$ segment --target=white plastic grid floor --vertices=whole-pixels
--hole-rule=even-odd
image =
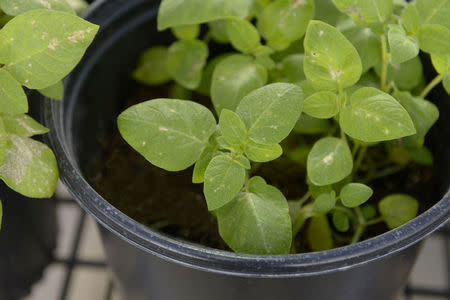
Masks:
[[[104,264],[104,253],[97,228],[94,220],[88,216],[66,195],[65,201],[58,201],[58,215],[60,226],[59,238],[55,256],[55,262],[47,268],[41,281],[34,286],[31,295],[21,300],[98,300],[105,299],[120,300],[119,295],[112,285],[108,271]],[[449,300],[450,282],[450,229],[448,225],[445,233],[439,232],[428,238],[424,244],[421,254],[413,270],[409,283],[409,287],[404,295],[399,296],[399,300]]]

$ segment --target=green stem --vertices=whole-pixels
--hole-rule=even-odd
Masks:
[[[357,217],[358,223],[354,234],[352,240],[351,244],[354,244],[358,242],[361,238],[361,237],[365,230],[366,226],[366,221],[361,211],[360,207],[357,207],[353,209]]]
[[[381,79],[380,85],[382,90],[386,92],[387,90],[386,83],[387,85],[387,75],[389,60],[389,54],[387,50],[387,42],[386,35],[382,33],[381,37],[382,55],[382,62]]]
[[[353,158],[355,158],[356,154],[359,149],[361,145],[361,143],[357,141],[356,140],[354,146],[352,150],[352,154]]]
[[[313,208],[312,204],[310,204],[302,208],[294,219],[292,229],[292,234],[294,239],[296,236],[306,222],[310,217],[314,216]]]
[[[369,176],[367,176],[363,181],[363,183],[368,183],[374,180],[392,175],[397,173],[405,169],[407,167],[405,166],[395,166],[393,167],[387,168],[383,170],[374,173]]]
[[[351,209],[344,207],[340,206],[336,206],[332,209],[335,211],[340,211],[349,216],[354,216],[354,214]]]
[[[384,221],[384,218],[382,217],[380,217],[369,221],[367,221],[365,225],[367,226],[371,226],[382,222]]]
[[[420,95],[421,98],[425,98],[434,87],[435,87],[443,80],[444,76],[443,74],[440,74],[434,78],[427,86]]]
[[[363,160],[367,152],[368,147],[363,145],[359,151],[356,161],[354,165],[354,169],[353,172],[356,173],[360,167]]]
[[[299,199],[298,198],[298,202],[297,202],[300,207],[304,205],[303,204],[307,202],[311,196],[310,192],[308,192],[304,195]]]

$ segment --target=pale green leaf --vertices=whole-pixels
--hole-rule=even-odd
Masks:
[[[302,81],[306,79],[303,69],[304,55],[302,54],[292,54],[283,59],[281,63],[281,74],[285,81],[292,83],[297,83]]]
[[[212,159],[207,168],[204,176],[205,180],[204,185],[204,192],[209,210],[212,211],[222,207],[234,199],[242,189],[245,181],[245,174],[246,172],[244,167],[237,163],[228,155],[223,154],[215,157]]]
[[[247,170],[250,170],[251,168],[251,164],[248,158],[241,154],[233,157],[233,161],[239,165]]]
[[[388,21],[393,13],[394,9],[394,4],[393,0],[333,0],[339,10],[351,17],[353,21],[357,24],[361,26],[368,26],[378,24],[382,24]]]
[[[58,81],[57,83],[53,85],[43,89],[40,89],[39,92],[40,93],[44,96],[55,100],[62,100],[64,95],[64,86],[62,81]]]
[[[338,21],[341,18],[345,15],[339,11],[334,4],[332,0],[317,0],[319,1],[315,1],[316,8],[315,19],[318,20],[325,22],[335,27]]]
[[[156,46],[148,49],[142,53],[139,59],[137,68],[133,73],[133,78],[142,83],[153,86],[154,85],[160,85],[170,81],[171,75],[169,74],[167,62],[169,53],[168,52],[168,48],[164,46]]]
[[[0,30],[0,63],[5,64],[8,71],[23,85],[31,89],[42,89],[55,84],[68,74],[79,62],[98,31],[99,27],[76,16],[61,12],[49,10],[34,10],[17,16]]]
[[[399,25],[391,25],[389,29],[388,35],[388,39],[391,53],[391,61],[394,65],[402,63],[411,59],[415,57],[419,54],[419,42],[415,36],[408,36],[403,28]]]
[[[22,114],[28,112],[28,101],[20,83],[15,80],[9,72],[2,68],[0,68],[0,113],[13,114]]]
[[[255,162],[266,162],[274,160],[278,158],[282,155],[283,150],[279,144],[273,144],[269,145],[261,144],[255,142],[250,139],[246,144],[244,151],[249,159]]]
[[[0,120],[0,166],[4,164],[6,154],[7,138],[7,134],[1,117]]]
[[[277,50],[283,50],[288,48],[291,43],[302,38],[306,31],[309,21],[314,17],[315,7],[313,0],[276,0],[267,6],[263,11],[261,15],[258,19],[258,28],[264,38],[268,41],[268,45]]]
[[[201,82],[197,90],[200,94],[207,96],[210,96],[211,92],[212,78],[216,67],[221,61],[230,56],[230,54],[224,54],[215,57],[207,63],[206,67],[203,72]]]
[[[336,202],[336,198],[330,193],[323,193],[325,194],[320,194],[315,200],[313,204],[313,208],[314,212],[321,214],[325,214],[332,210],[335,206]]]
[[[219,123],[219,127],[221,131],[221,133],[230,144],[235,145],[240,145],[244,143],[247,139],[247,130],[245,125],[241,119],[236,113],[232,111],[227,109],[223,109],[220,115]]]
[[[431,57],[432,63],[434,67],[439,74],[450,74],[450,53],[448,54],[443,55],[439,54],[431,54]]]
[[[307,231],[307,239],[309,247],[313,251],[323,251],[332,249],[334,246],[331,229],[328,220],[326,216],[322,215],[320,216],[316,216],[312,217],[308,226]]]
[[[320,186],[328,185],[339,182],[351,173],[353,166],[353,158],[346,142],[340,139],[332,137],[327,137],[321,139],[315,143],[311,151],[308,156],[307,165],[308,178],[310,179],[313,184]]]
[[[192,182],[195,183],[203,183],[204,181],[204,175],[207,167],[214,156],[217,150],[215,145],[209,144],[208,144],[203,151],[195,164],[193,172]]]
[[[330,130],[332,126],[330,122],[327,120],[314,118],[306,114],[301,114],[300,118],[299,119],[294,128],[294,132],[301,134],[305,134],[312,135],[326,133]]]
[[[10,188],[27,197],[34,198],[46,198],[53,195],[58,179],[58,169],[55,156],[51,150],[46,145],[29,138],[9,134],[8,137],[8,142],[6,150],[6,155],[4,164],[0,166],[0,177]]]
[[[423,77],[423,67],[420,59],[418,56],[403,63],[396,65],[389,64],[388,68],[387,77],[387,82],[393,81],[399,90],[411,90],[419,85]],[[381,73],[381,64],[375,66],[375,70],[378,75],[382,74]]]
[[[227,20],[225,19],[223,20],[219,20],[211,22],[208,24],[210,29],[210,33],[213,40],[218,43],[227,43],[231,42],[229,40],[227,28]]]
[[[200,25],[196,24],[192,25],[183,25],[175,27],[172,28],[172,32],[177,39],[184,40],[194,40],[199,36],[200,32]]]
[[[292,238],[292,227],[289,212],[288,204],[282,193],[274,187],[269,185],[260,177],[252,177],[248,184],[247,191],[241,193],[230,203],[217,211],[218,222],[220,235],[229,246],[235,251],[240,253],[257,254],[287,254],[290,250]]]
[[[443,80],[443,85],[447,93],[450,95],[450,75],[446,75]]]
[[[250,57],[242,55],[232,55],[222,60],[216,67],[213,74],[211,89],[211,93],[212,101],[217,112],[220,114],[221,110],[225,108],[234,111],[243,98],[252,91],[261,87],[267,82],[267,72],[265,68],[258,64]]]
[[[294,127],[301,114],[303,106],[303,93],[301,88],[296,85],[284,83],[274,83],[256,90],[245,96],[237,107],[236,112],[241,118],[247,126],[249,137],[256,142],[264,144],[277,144],[287,137]]]
[[[255,62],[259,64],[268,70],[272,70],[272,69],[276,68],[276,64],[273,60],[269,55],[259,55],[255,57]]]
[[[50,130],[40,124],[29,116],[24,114],[18,115],[0,115],[0,117],[3,121],[4,127],[7,133],[25,137],[29,137],[46,133]]]
[[[340,211],[334,211],[332,216],[333,224],[338,231],[342,232],[346,232],[348,231],[350,227],[350,223],[349,218],[346,214]]]
[[[206,64],[209,52],[207,46],[204,42],[196,40],[182,40],[174,43],[170,46],[167,61],[167,66],[169,74],[181,85],[186,88],[192,90],[197,88],[201,83],[203,69]]]
[[[216,130],[216,122],[211,112],[205,107],[194,102],[188,101],[169,99],[155,99],[134,106],[129,108],[120,115],[118,119],[118,127],[125,140],[137,151],[153,164],[169,171],[179,171],[187,168],[196,162],[204,148],[207,144],[210,137]]]
[[[271,0],[254,0],[251,9],[251,14],[259,18],[265,7],[266,7],[273,1]]]
[[[310,179],[308,178],[307,177],[306,182],[308,186],[308,190],[310,193],[312,198],[315,199],[321,195],[326,193],[331,194],[332,191],[333,193],[333,189],[332,185],[319,186],[312,183]],[[308,153],[309,154],[310,150]]]
[[[245,20],[239,18],[233,17],[235,18],[229,18],[227,22],[227,33],[230,41],[234,48],[243,53],[248,54],[254,53],[259,46],[261,46],[259,33],[255,27],[249,22]]]
[[[342,188],[340,194],[341,200],[343,205],[347,207],[352,208],[359,206],[367,201],[373,194],[373,190],[366,185],[358,183],[349,183]]]
[[[163,0],[160,6],[158,16],[158,30],[163,30],[172,27],[183,25],[199,24],[208,22],[233,16],[243,18],[248,15],[252,4],[252,0],[209,0],[206,2],[203,0],[192,0],[188,1],[178,0]]]
[[[447,0],[416,0],[414,3],[417,9],[422,24],[437,24],[442,25],[450,29],[450,20],[448,16],[450,15],[450,2]]]
[[[419,27],[418,37],[421,49],[426,52],[431,53],[446,54],[450,53],[450,29],[444,26],[436,24],[426,24]]]
[[[366,142],[374,142],[391,140],[412,135],[416,133],[413,122],[405,109],[391,96],[377,89],[365,87],[357,91],[351,96],[350,101],[346,106],[342,108],[339,121],[342,129],[345,133],[353,138]]]
[[[327,24],[320,21],[311,21],[308,27],[304,43],[306,56],[304,62],[304,71],[306,76],[315,88],[319,90],[338,90],[339,87],[344,88],[354,85],[360,78],[362,71],[362,67],[361,60],[357,51],[354,47],[339,30]]]
[[[404,9],[401,16],[401,21],[407,32],[415,34],[416,33],[417,33],[419,28],[421,24],[420,16],[416,6],[414,3],[409,3]]]
[[[84,13],[89,6],[89,2],[88,4],[85,0],[66,0],[67,2],[78,15],[80,15]]]
[[[9,15],[14,16],[25,13],[29,11],[40,9],[49,9],[63,12],[71,14],[75,14],[75,13],[71,6],[67,2],[66,0],[0,0],[0,7],[5,13]]]
[[[381,200],[378,205],[379,210],[386,223],[391,230],[402,225],[408,222],[417,216],[419,205],[417,200],[407,195],[403,194],[394,194],[386,197]]]
[[[340,101],[338,97],[335,93],[327,91],[323,91],[314,94],[306,99],[304,103],[304,112],[309,115],[316,118],[323,119],[333,118],[332,117],[339,113],[340,107]]]
[[[431,151],[427,148],[423,147],[419,148],[413,149],[408,149],[410,160],[418,164],[426,166],[432,166],[433,164],[433,155]]]

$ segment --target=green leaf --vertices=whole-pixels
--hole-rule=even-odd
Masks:
[[[74,15],[50,10],[34,10],[18,16],[8,23],[0,31],[0,63],[5,64],[8,71],[23,85],[31,89],[42,89],[55,84],[68,74],[78,63],[94,38],[99,27]]]
[[[361,212],[365,219],[365,220],[369,220],[375,217],[377,213],[376,207],[374,205],[370,204],[367,204],[361,207]]]
[[[0,166],[4,164],[5,159],[6,155],[7,138],[7,134],[1,117],[0,119]]]
[[[419,42],[415,36],[407,36],[405,30],[399,25],[391,25],[389,29],[388,35],[388,39],[391,52],[391,60],[392,64],[399,64],[409,60],[415,57],[419,54]]]
[[[407,111],[391,96],[377,89],[365,87],[358,90],[351,96],[349,104],[341,109],[340,120],[339,120],[342,130],[351,137],[366,142],[375,142],[391,140],[415,134],[416,132],[414,125]]]
[[[344,15],[337,9],[332,0],[318,0],[320,1],[315,1],[316,8],[315,19],[318,20],[325,22],[333,26],[337,24],[338,20],[341,19]]]
[[[199,158],[195,164],[193,172],[192,182],[197,184],[205,182],[204,181],[204,177],[207,167],[211,161],[215,154],[217,150],[215,145],[208,144],[204,149]]]
[[[146,84],[151,86],[156,85],[160,85],[165,83],[171,80],[171,76],[169,73],[167,64],[169,55],[168,48],[163,46],[156,46],[148,49],[142,53],[139,59],[138,65],[136,69],[133,73],[133,78],[141,83]]]
[[[242,189],[245,181],[245,168],[236,162],[228,155],[223,154],[213,158],[207,168],[205,173],[204,192],[209,210],[212,211],[222,207],[234,199]]]
[[[288,82],[293,83],[297,83],[306,79],[303,69],[304,55],[302,54],[292,54],[283,59],[281,63],[281,74],[285,79]]]
[[[220,235],[230,247],[230,248],[239,253],[258,254],[288,254],[290,250],[292,238],[292,227],[289,212],[288,204],[282,193],[274,187],[269,185],[260,177],[252,177],[248,184],[247,191],[241,193],[231,202],[217,211],[217,215]]]
[[[243,18],[248,16],[252,4],[252,0],[210,0],[206,2],[203,0],[192,0],[188,1],[170,0],[163,0],[160,6],[158,16],[158,30],[163,30],[172,27],[183,25],[199,24],[208,22],[233,16]]]
[[[417,216],[419,205],[417,200],[407,195],[403,194],[394,194],[386,197],[381,200],[378,205],[379,210],[386,223],[390,229],[396,228],[408,222]]]
[[[418,37],[421,49],[426,52],[431,53],[448,54],[450,51],[450,29],[444,26],[436,24],[426,24],[419,27]]]
[[[333,194],[328,193],[324,193],[326,194],[320,194],[315,200],[313,204],[313,208],[314,212],[322,214],[326,214],[334,208],[336,203],[336,199]]]
[[[225,19],[223,20],[219,20],[211,22],[208,24],[210,29],[211,36],[214,41],[218,43],[222,43],[222,44],[231,42],[229,40],[227,28],[227,20]]]
[[[307,145],[301,145],[292,149],[287,149],[286,155],[287,155],[289,159],[290,159],[296,163],[300,164],[302,167],[306,168],[307,162],[307,157],[311,149],[311,146]]]
[[[268,162],[274,160],[278,158],[282,155],[283,150],[279,144],[273,144],[269,145],[261,144],[255,142],[250,139],[246,144],[244,150],[245,153],[249,159],[255,162]]]
[[[89,2],[88,4],[85,0],[66,0],[75,12],[79,15],[83,14],[89,6]]]
[[[235,18],[229,18],[227,22],[227,31],[229,39],[234,48],[243,53],[248,54],[254,53],[259,46],[261,46],[259,33],[255,27],[249,22],[245,20],[239,18],[233,17]]]
[[[420,147],[422,148],[412,149],[408,149],[409,153],[408,153],[411,160],[412,161],[418,164],[426,166],[432,166],[433,164],[433,155],[431,151],[427,148],[425,147]]]
[[[46,198],[52,196],[56,187],[59,175],[55,156],[50,149],[46,145],[29,138],[9,134],[8,137],[8,142],[6,150],[6,156],[4,164],[0,166],[0,177],[10,188],[27,197],[34,198]]]
[[[327,120],[314,118],[306,114],[301,114],[300,118],[296,124],[294,128],[294,132],[301,134],[305,134],[312,135],[326,133],[332,128],[331,123]]]
[[[247,170],[250,170],[251,168],[251,164],[249,160],[243,155],[241,154],[242,155],[235,156],[233,159],[233,161]]]
[[[413,34],[417,33],[419,28],[421,24],[420,16],[416,6],[414,3],[409,3],[404,9],[401,16],[401,20],[403,25],[408,32]]]
[[[64,0],[0,0],[0,7],[5,13],[9,15],[14,16],[25,13],[29,11],[41,9],[54,10],[63,12],[71,14],[75,14],[75,13],[71,6]]]
[[[414,57],[414,58],[403,63],[402,64],[394,65],[389,64],[388,68],[387,77],[387,82],[393,81],[399,90],[411,90],[420,84],[423,77],[423,69],[421,61],[419,57]],[[380,76],[381,72],[381,64],[378,64],[375,68],[376,73]]]
[[[252,92],[243,98],[236,110],[236,112],[241,118],[247,126],[249,137],[258,143],[265,144],[276,144],[280,142],[289,135],[299,118],[302,111],[303,103],[303,93],[301,88],[296,85],[284,83],[275,83],[263,87]]]
[[[0,119],[2,119],[6,132],[12,134],[24,137],[30,137],[35,135],[46,134],[49,130],[45,127],[40,124],[28,115],[22,114],[20,115],[0,115]]]
[[[308,27],[304,43],[306,56],[304,62],[304,71],[306,76],[315,88],[319,90],[338,90],[339,87],[344,88],[354,85],[360,78],[362,71],[362,66],[360,57],[356,49],[339,30],[325,23],[318,21],[311,21]]]
[[[313,251],[323,251],[332,249],[334,246],[331,229],[328,220],[326,216],[322,215],[323,216],[316,216],[312,217],[309,223],[307,230],[307,239],[309,247]]]
[[[230,56],[230,54],[225,54],[214,57],[211,61],[208,62],[208,63],[205,69],[204,69],[201,82],[197,90],[200,94],[207,96],[210,96],[211,90],[212,81],[213,73],[214,72],[216,67],[221,61]]]
[[[321,195],[322,194],[326,193],[331,194],[332,191],[333,193],[333,187],[330,185],[320,186],[314,185],[308,177],[306,180],[308,186],[308,190],[310,193],[313,199],[315,199]],[[310,150],[308,153],[309,154]]]
[[[9,72],[2,68],[0,68],[0,113],[13,114],[22,114],[28,112],[28,103],[27,98],[24,92],[20,83],[15,80]]]
[[[260,55],[255,57],[255,62],[259,64],[268,70],[271,70],[275,68],[276,67],[276,63],[273,60],[269,55]]]
[[[276,0],[266,7],[259,18],[257,26],[263,37],[268,41],[268,45],[277,50],[283,50],[289,47],[291,43],[302,38],[306,31],[309,22],[314,16],[315,8],[313,0]]]
[[[312,183],[319,186],[329,185],[340,181],[346,177],[351,173],[353,166],[353,159],[347,143],[340,139],[332,137],[327,137],[321,139],[315,143],[311,151],[308,156],[307,167],[308,176]]]
[[[244,96],[245,96],[252,91],[261,87],[267,82],[267,72],[265,68],[258,64],[250,57],[242,55],[232,55],[222,60],[216,67],[213,74],[211,89],[211,93],[212,101],[217,112],[220,114],[221,110],[225,108],[234,111]]]
[[[448,94],[450,95],[450,75],[446,75],[443,80],[443,85]]]
[[[431,54],[431,57],[432,63],[436,70],[439,74],[450,74],[450,53],[445,55],[437,54]]]
[[[193,25],[183,25],[175,27],[172,28],[172,32],[177,39],[182,40],[196,40],[199,35],[200,31],[200,27],[197,23]]]
[[[204,42],[196,40],[182,40],[174,43],[170,46],[167,61],[168,72],[179,84],[188,89],[196,89],[200,84],[202,77],[202,72],[208,57],[208,47]]]
[[[373,194],[373,190],[366,185],[358,183],[349,183],[343,187],[340,193],[341,200],[343,205],[347,207],[352,208],[357,207],[366,202]]]
[[[365,27],[376,24],[382,24],[388,21],[393,13],[394,9],[394,4],[393,0],[333,0],[333,1],[339,10],[351,17],[354,22],[359,25]]]
[[[344,213],[340,211],[334,211],[332,217],[333,223],[336,229],[341,232],[346,232],[349,230],[350,226],[349,217]]]
[[[241,119],[236,113],[232,111],[227,109],[223,109],[220,116],[219,123],[219,127],[222,134],[229,143],[233,145],[240,145],[244,143],[247,139],[247,130],[245,125]]]
[[[62,81],[58,81],[57,83],[53,85],[43,89],[40,89],[39,92],[40,93],[44,96],[55,100],[62,100],[64,95],[64,86]]]
[[[322,91],[324,92],[319,92],[314,94],[306,99],[304,105],[304,112],[309,115],[316,118],[323,119],[328,119],[334,116],[339,113],[340,107],[341,106],[340,101],[338,97],[335,93],[327,91]]]
[[[450,21],[448,17],[450,14],[450,2],[447,0],[416,0],[414,3],[417,9],[422,24],[437,24],[442,25],[450,29]]]
[[[118,127],[121,134],[128,143],[154,165],[169,171],[178,171],[186,169],[197,161],[204,148],[207,144],[210,137],[216,130],[216,122],[211,112],[203,106],[193,102],[180,100],[168,99],[156,99],[133,106],[129,108],[120,115],[118,119]]]
[[[191,99],[192,97],[192,91],[187,89],[175,82],[170,85],[168,92],[168,98],[175,99]]]

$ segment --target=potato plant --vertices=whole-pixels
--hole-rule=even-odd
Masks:
[[[0,178],[13,190],[28,197],[37,198],[49,197],[53,195],[58,178],[57,162],[53,153],[46,145],[31,137],[47,133],[48,129],[41,125],[27,114],[29,109],[27,97],[23,87],[29,90],[38,90],[41,94],[54,99],[61,99],[63,95],[63,84],[61,80],[73,69],[80,60],[96,34],[98,26],[77,17],[71,6],[64,0],[0,0],[0,122]],[[2,208],[0,202],[0,224],[1,226]],[[81,5],[82,1],[74,1]]]
[[[349,244],[358,242],[368,227],[384,222],[391,230],[413,219],[418,213],[419,201],[406,194],[392,194],[380,200],[377,207],[367,202],[372,196],[371,182],[400,171],[410,164],[432,165],[433,156],[424,144],[426,134],[440,116],[437,107],[425,98],[432,89],[440,83],[450,92],[450,0],[418,0],[410,3],[400,0],[208,0],[162,0],[158,17],[158,30],[171,29],[177,40],[169,46],[157,45],[144,52],[133,75],[136,80],[151,86],[174,82],[170,93],[174,99],[154,99],[128,108],[118,117],[118,127],[125,140],[152,164],[169,171],[179,171],[194,166],[192,182],[203,185],[208,208],[217,219],[220,235],[235,252],[255,254],[283,254],[296,252],[293,241],[303,227],[310,250],[323,250],[333,248],[337,237]],[[306,167],[307,178],[298,178],[298,185],[307,184],[308,192],[299,199],[286,199],[280,190],[253,173],[261,164],[276,160],[283,155]],[[425,81],[419,51],[430,56],[438,76],[429,83]],[[209,55],[210,43],[232,45],[234,51]],[[210,96],[214,112],[195,102],[197,95]],[[282,142],[288,137],[298,141],[296,146]]]

